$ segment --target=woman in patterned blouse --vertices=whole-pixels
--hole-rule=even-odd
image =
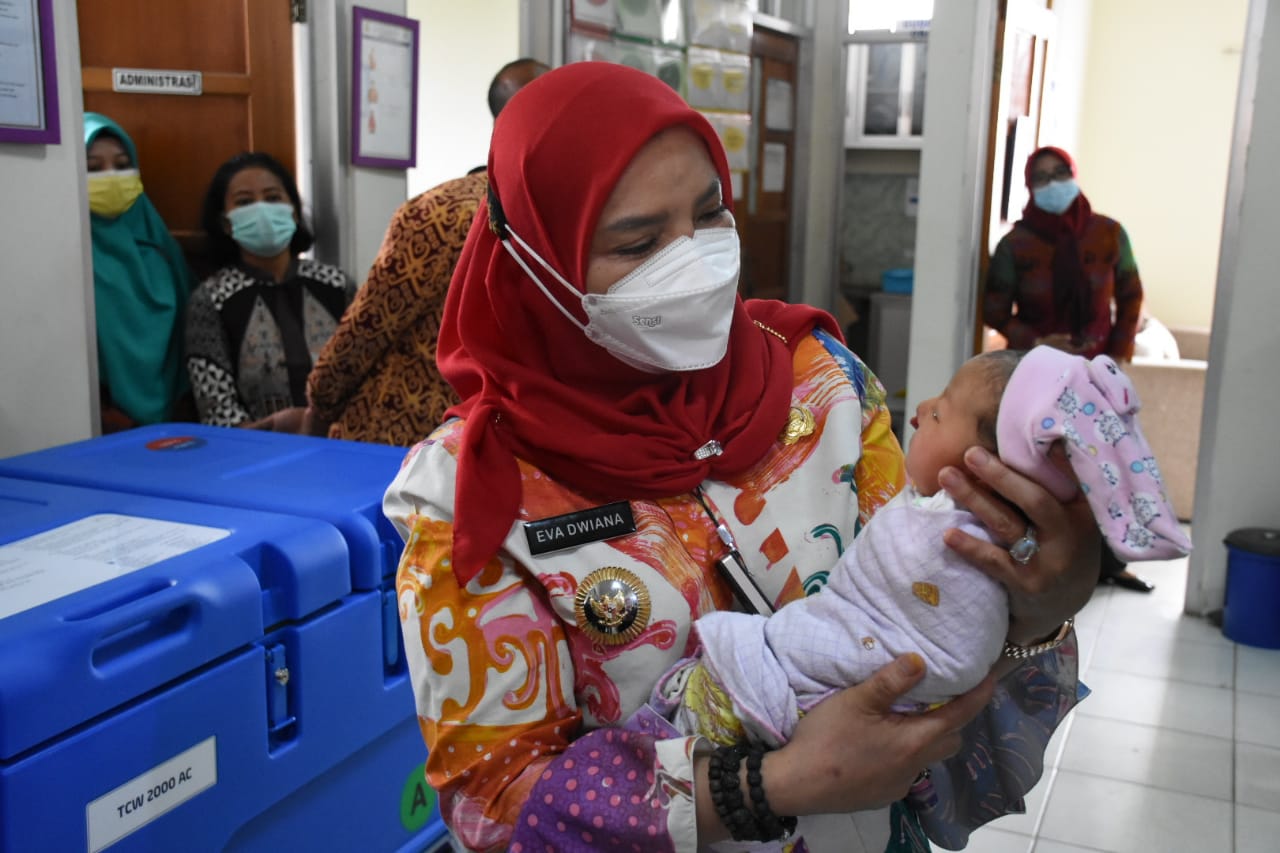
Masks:
[[[1011,349],[1027,349],[1042,344],[1090,357],[1105,353],[1121,363],[1132,360],[1143,300],[1143,288],[1127,233],[1117,221],[1095,213],[1076,183],[1076,168],[1069,154],[1060,148],[1044,147],[1032,153],[1025,164],[1025,180],[1031,195],[1021,218],[999,242],[990,263],[984,298],[984,322],[1005,336]],[[1107,548],[1103,550],[1099,583],[1113,583],[1138,592],[1151,592],[1154,586],[1128,570]]]
[[[710,124],[658,79],[618,64],[576,63],[551,71],[526,86],[497,119],[489,159],[490,191],[471,229],[445,304],[438,364],[461,398],[448,421],[410,452],[383,505],[406,540],[397,580],[402,630],[427,757],[426,772],[458,848],[478,851],[695,850],[730,837],[712,791],[706,741],[677,733],[654,707],[657,678],[688,651],[691,623],[704,613],[735,606],[735,588],[723,571],[745,571],[759,600],[776,606],[822,587],[827,568],[865,520],[902,487],[903,466],[880,384],[843,345],[832,317],[810,307],[737,298],[738,250],[724,149]],[[802,816],[791,848],[883,851],[891,832],[887,805],[900,799],[926,765],[949,812],[968,827],[1014,809],[1039,774],[1047,738],[1076,700],[1075,644],[1071,639],[930,714],[908,720],[888,710],[923,674],[919,657],[908,655],[820,704],[799,723],[791,743],[763,757],[762,782],[775,813]],[[947,468],[944,486],[1011,543],[1026,527],[991,488],[1023,508],[1039,532],[1040,552],[1025,568],[1003,548],[948,531],[953,547],[1009,589],[1015,616],[1009,639],[1022,645],[1053,634],[1088,598],[1096,570],[1097,530],[1083,501],[1064,505],[990,456],[969,452],[970,474]],[[898,805],[894,838],[918,837],[912,811]]]
[[[306,405],[306,381],[314,360],[331,335],[355,292],[355,285],[339,268],[297,257],[315,242],[303,219],[300,196],[294,179],[278,161],[263,152],[237,154],[218,169],[205,196],[202,216],[210,257],[217,270],[192,293],[186,311],[186,361],[200,421],[210,424],[299,432]]]
[[[1032,152],[1025,167],[1025,178],[1031,197],[1014,229],[1000,240],[990,262],[984,299],[984,322],[1005,336],[1011,349],[1028,349],[1043,343],[1090,358],[1104,353],[1121,362],[1131,360],[1143,299],[1143,289],[1128,236],[1119,222],[1093,212],[1088,200],[1078,188],[1074,163],[1067,152],[1051,146]]]

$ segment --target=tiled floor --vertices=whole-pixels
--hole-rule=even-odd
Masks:
[[[1280,850],[1280,652],[1233,644],[1207,621],[1182,614],[1186,560],[1137,565],[1137,573],[1158,585],[1150,596],[1103,586],[1077,620],[1083,681],[1095,692],[1078,706],[1050,745],[1045,776],[1027,799],[1028,814],[1003,818],[972,836],[968,850],[980,853],[1083,853],[1087,851],[1185,853],[1273,853]]]

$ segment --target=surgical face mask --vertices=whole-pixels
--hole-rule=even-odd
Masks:
[[[1076,182],[1072,177],[1061,181],[1053,181],[1042,187],[1033,189],[1033,198],[1037,207],[1050,214],[1061,214],[1067,210],[1079,194],[1080,190]]]
[[[274,202],[256,202],[251,204],[234,208],[227,212],[226,216],[231,225],[231,236],[243,249],[256,256],[270,258],[278,255],[288,247],[297,229],[293,207],[290,203]]]
[[[630,366],[652,373],[699,370],[719,363],[726,352],[737,292],[740,251],[737,230],[732,227],[698,229],[692,238],[680,236],[614,284],[603,294],[581,293],[566,281],[509,228],[510,240],[502,241],[505,248],[556,307],[590,339]],[[580,301],[589,321],[585,326],[554,298],[512,245],[513,240]]]
[[[137,169],[92,172],[88,176],[88,192],[89,208],[93,213],[106,218],[116,218],[131,208],[143,191],[142,183]]]

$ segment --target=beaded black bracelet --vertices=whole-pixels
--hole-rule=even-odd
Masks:
[[[773,841],[787,839],[795,830],[798,820],[794,817],[779,817],[772,812],[763,788],[762,762],[765,749],[757,746],[745,750],[748,786],[753,808],[748,811],[742,793],[739,772],[744,752],[742,747],[732,745],[717,748],[711,755],[708,766],[709,788],[717,813],[735,841]]]
[[[755,821],[745,805],[739,778],[741,755],[738,747],[730,745],[717,748],[710,757],[708,767],[709,790],[718,815],[733,839],[737,841],[760,840],[757,836],[758,828]]]
[[[765,750],[759,746],[750,748],[746,756],[747,779],[755,819],[759,831],[758,840],[774,841],[788,839],[797,827],[796,817],[780,817],[774,813],[768,803],[763,786],[762,763]]]

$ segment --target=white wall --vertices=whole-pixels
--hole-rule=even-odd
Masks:
[[[794,189],[796,213],[805,226],[800,237],[800,261],[791,268],[798,278],[792,285],[791,299],[829,310],[839,301],[839,214],[844,160],[843,125],[846,79],[843,39],[848,24],[845,3],[819,2],[814,10],[814,37],[810,43],[802,43],[797,78],[797,171],[801,173]]]
[[[1041,144],[1058,146],[1070,152],[1078,151],[1081,114],[1085,106],[1083,101],[1089,50],[1093,0],[1055,0],[1052,8],[1057,28],[1050,42],[1046,63],[1045,94],[1040,133]]]
[[[486,162],[493,121],[487,105],[488,86],[499,68],[520,56],[520,3],[514,0],[407,0],[407,15],[420,21],[420,72],[417,167],[408,172],[408,194],[414,196],[447,180],[453,179]]]
[[[982,203],[984,195],[996,17],[996,0],[949,0],[935,5],[929,36],[929,72],[926,83],[925,129],[922,151],[907,387],[907,412],[914,410],[920,400],[946,386],[952,374],[971,352],[981,237]]]
[[[1167,324],[1208,326],[1211,317],[1234,109],[1248,0],[1101,0],[1092,4],[1086,77],[1077,149],[1082,187],[1096,210],[1122,222],[1132,239],[1150,311]]]
[[[1190,612],[1207,612],[1222,605],[1226,579],[1226,549],[1221,543],[1228,532],[1242,527],[1280,528],[1280,453],[1276,451],[1275,424],[1280,421],[1280,400],[1275,369],[1280,360],[1280,289],[1277,285],[1280,251],[1275,224],[1280,218],[1280,169],[1276,168],[1275,152],[1280,150],[1280,4],[1253,0],[1232,153],[1221,266],[1218,278],[1197,481],[1193,533],[1196,549],[1191,556],[1186,605]]]
[[[83,149],[83,123],[78,34],[74,3],[53,3],[61,143],[56,145],[0,144],[0,284],[5,302],[0,314],[0,458],[90,436],[98,423],[96,350],[93,345],[92,279]]]
[[[357,167],[351,165],[351,94],[352,8],[357,5],[397,15],[405,15],[405,0],[311,0],[308,12],[311,94],[305,110],[312,118],[310,133],[311,212],[317,238],[316,257],[337,265],[361,283],[373,262],[393,212],[407,197],[406,170]]]

